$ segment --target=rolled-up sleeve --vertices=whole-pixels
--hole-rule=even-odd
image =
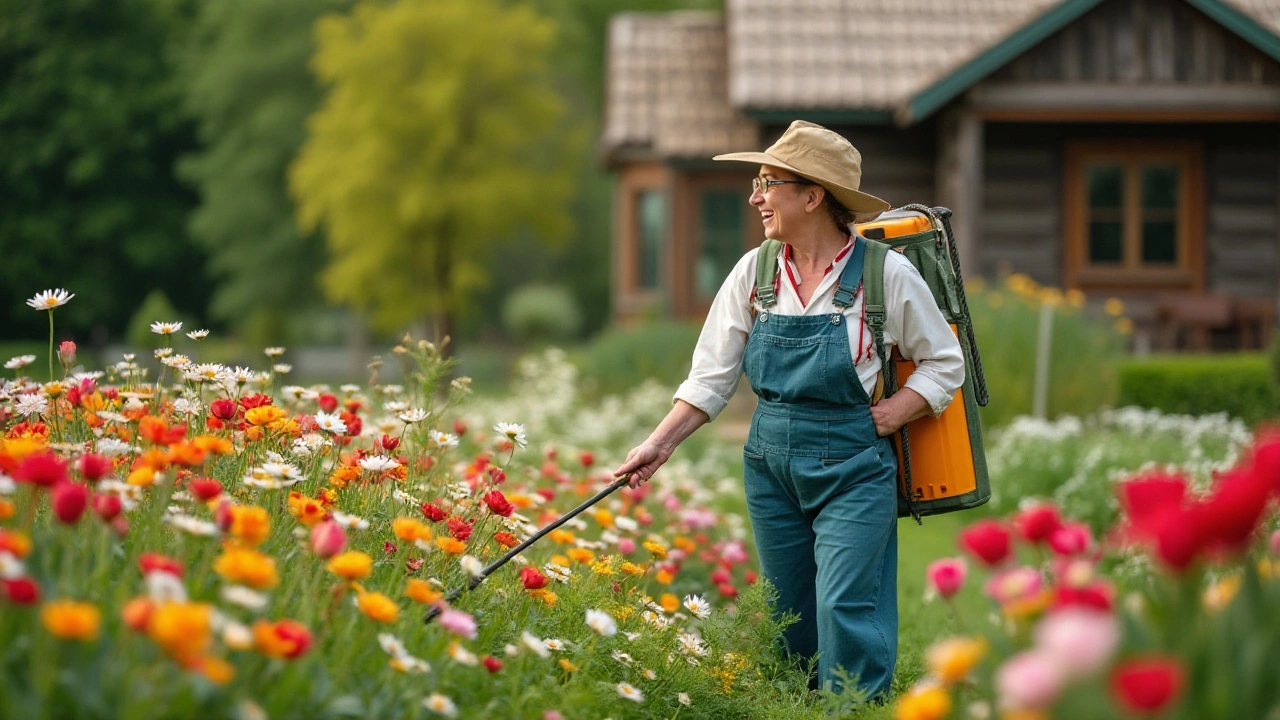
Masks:
[[[907,259],[895,252],[889,252],[885,269],[886,317],[886,343],[892,338],[902,356],[916,362],[916,368],[904,385],[920,394],[928,403],[934,416],[940,415],[951,402],[964,380],[965,368],[961,346],[950,326],[938,308],[925,281]]]
[[[742,358],[753,319],[749,305],[750,293],[755,270],[755,250],[741,259],[726,279],[714,299],[694,350],[689,377],[678,387],[673,400],[683,400],[704,411],[713,421],[726,406],[738,388],[742,369]]]

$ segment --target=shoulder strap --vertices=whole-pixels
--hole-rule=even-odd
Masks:
[[[887,244],[878,241],[867,239],[863,275],[864,306],[867,324],[872,331],[877,353],[881,360],[883,369],[889,367],[884,351],[883,332],[886,316],[884,285],[884,268],[889,248]],[[884,390],[886,396],[892,395],[897,389],[887,384]]]
[[[771,307],[776,301],[775,286],[775,277],[777,273],[777,257],[782,244],[779,240],[767,239],[759,246],[756,269],[756,299],[763,308]]]

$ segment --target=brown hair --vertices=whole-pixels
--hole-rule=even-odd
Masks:
[[[823,204],[838,229],[846,234],[850,232],[849,227],[854,221],[854,214],[839,201],[835,197],[832,193],[824,188],[824,197]]]

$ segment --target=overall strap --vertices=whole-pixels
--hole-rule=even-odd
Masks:
[[[777,259],[782,245],[781,240],[767,239],[759,246],[756,269],[755,297],[761,308],[771,307],[776,301],[775,286],[775,280],[778,269]]]
[[[864,261],[868,241],[862,238],[855,237],[854,245],[847,263],[842,271],[839,284],[833,300],[834,305],[841,310],[846,309],[852,305],[859,285],[864,282]]]

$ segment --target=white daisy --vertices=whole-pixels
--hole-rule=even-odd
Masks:
[[[183,415],[197,415],[202,411],[202,407],[198,400],[194,400],[185,398],[180,398],[174,401],[173,408],[174,412]]]
[[[265,594],[257,592],[247,587],[235,585],[221,587],[220,595],[224,601],[237,605],[252,611],[258,611],[264,609],[268,603],[269,597]]]
[[[50,310],[59,307],[68,303],[71,298],[75,297],[74,293],[69,293],[64,289],[59,288],[55,290],[46,290],[39,293],[26,301],[26,304],[34,309],[41,310]]]
[[[689,633],[677,633],[677,640],[679,644],[679,648],[684,655],[691,656],[705,657],[709,653],[709,649],[706,644],[699,636]]]
[[[364,470],[372,472],[383,472],[392,470],[399,467],[399,463],[391,457],[377,455],[362,458],[358,463]]]
[[[354,384],[342,384],[339,389],[345,394],[350,395],[355,393],[359,391],[360,387]]]
[[[557,638],[547,638],[542,641],[546,648],[552,651],[565,651],[567,647],[564,641]]]
[[[712,608],[710,604],[706,601],[704,597],[697,595],[686,595],[682,604],[698,619],[705,619],[710,615]]]
[[[469,554],[461,557],[459,561],[461,566],[468,576],[474,578],[478,578],[482,575],[484,568],[484,564],[477,558]]]
[[[453,448],[457,446],[459,442],[457,436],[446,432],[436,430],[432,430],[429,434],[431,440],[434,444],[443,449]]]
[[[521,639],[521,643],[539,656],[544,658],[549,657],[550,654],[548,645],[542,640],[533,635],[526,630],[522,632]]]
[[[459,641],[454,641],[449,646],[447,651],[451,658],[457,663],[468,666],[476,666],[479,662],[479,657],[461,645]]]
[[[369,526],[369,522],[361,517],[339,511],[332,512],[333,520],[340,525],[350,529],[361,530],[366,530]]]
[[[348,429],[344,421],[340,418],[338,414],[331,414],[323,411],[318,411],[315,416],[316,421],[319,428],[328,432],[336,434],[346,434]]]
[[[12,554],[6,551],[0,551],[0,579],[9,580],[14,580],[25,576],[25,569],[21,560]]]
[[[547,563],[543,568],[544,572],[550,577],[563,583],[567,583],[573,571],[570,568],[554,563]]]
[[[403,401],[390,401],[383,404],[383,409],[389,413],[396,414],[408,411],[410,408],[408,403]]]
[[[523,448],[527,446],[527,439],[525,435],[525,429],[523,425],[512,423],[498,422],[493,426],[493,430],[500,435],[505,437],[519,447]]]
[[[657,629],[664,629],[669,625],[669,621],[661,615],[650,610],[644,610],[641,614],[641,618]]]
[[[395,488],[392,494],[395,499],[410,505],[421,506],[422,501],[410,494]]]
[[[407,674],[423,674],[430,671],[431,667],[427,662],[415,656],[406,653],[392,658],[389,663],[394,669]]]
[[[229,377],[228,369],[223,365],[216,363],[202,363],[190,369],[189,374],[193,376],[192,379],[201,382],[213,382],[221,384]]]
[[[157,321],[152,323],[150,328],[153,333],[163,335],[169,335],[182,330],[183,322],[161,322]]]
[[[617,631],[616,621],[606,612],[595,609],[587,609],[585,622],[593,631],[602,636],[607,637],[615,635]]]
[[[285,351],[285,347],[278,347],[274,346],[270,347],[264,348],[264,354],[271,358],[278,357],[283,355]]]
[[[677,697],[678,702],[682,705],[687,706],[691,706],[691,699],[687,692],[680,692]]]
[[[427,418],[428,414],[426,410],[418,408],[410,408],[397,413],[397,417],[403,422],[407,424],[415,424],[421,422]]]
[[[17,369],[30,364],[35,361],[36,357],[35,355],[21,355],[10,359],[3,365],[7,369]]]
[[[144,578],[144,582],[147,588],[147,593],[151,600],[158,602],[186,602],[188,598],[185,587],[179,577],[168,572],[149,572]]]
[[[29,417],[33,415],[43,415],[48,409],[48,403],[45,397],[37,393],[28,393],[19,396],[16,400],[14,410],[19,415]]]
[[[171,347],[162,347],[154,350],[153,353],[154,357],[162,360],[172,355],[176,351]]]
[[[439,693],[433,693],[424,700],[423,704],[427,709],[448,718],[454,718],[457,714],[457,707],[450,698]]]
[[[645,679],[650,680],[656,680],[657,676],[656,672],[648,668],[642,669],[642,675]]]
[[[0,471],[0,495],[9,495],[15,492],[17,488],[15,480],[4,473]]]
[[[111,456],[119,455],[131,452],[134,448],[128,443],[115,438],[100,438],[95,441],[95,451],[101,454]],[[120,422],[127,421],[121,416]]]
[[[165,514],[163,520],[174,527],[187,533],[199,536],[212,537],[218,535],[218,528],[214,523],[202,520],[188,515],[174,514]]]
[[[208,336],[210,331],[207,329],[201,329],[199,330],[195,330],[187,333],[187,336],[193,340],[200,340]]]
[[[247,368],[237,366],[232,370],[229,371],[230,382],[234,382],[237,385],[243,385],[254,381],[258,375],[255,372]]]
[[[630,666],[634,663],[634,659],[627,653],[616,650],[613,650],[611,654],[614,660],[626,666]]]
[[[254,642],[254,637],[252,631],[246,626],[238,622],[227,620],[223,624],[221,630],[222,637],[224,644],[233,649],[247,649],[253,646]]]
[[[620,682],[617,686],[617,692],[622,698],[630,700],[637,703],[643,702],[644,698],[643,692],[639,689],[625,682]]]
[[[280,374],[288,374],[293,370],[292,365],[284,363],[279,363],[272,366],[273,372]]]

